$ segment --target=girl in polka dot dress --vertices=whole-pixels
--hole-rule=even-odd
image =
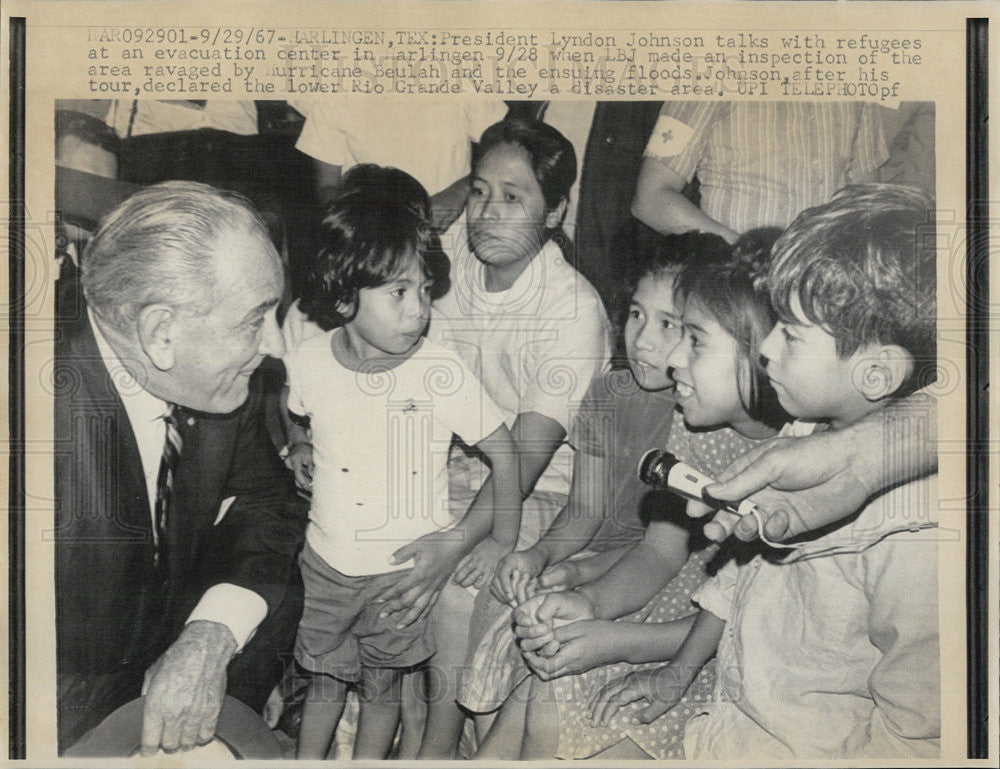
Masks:
[[[521,758],[537,760],[549,758],[683,758],[684,723],[697,707],[711,698],[715,669],[703,659],[687,667],[688,677],[678,682],[664,680],[662,661],[678,651],[697,615],[690,597],[706,578],[706,564],[715,553],[714,547],[695,551],[675,578],[640,611],[613,622],[585,617],[612,617],[627,597],[621,587],[635,581],[648,564],[627,555],[601,578],[570,593],[539,596],[521,606],[515,616],[526,659],[540,676],[529,701]],[[683,299],[684,335],[668,359],[684,421],[675,420],[667,449],[708,475],[718,474],[749,448],[774,434],[785,419],[759,363],[758,346],[774,323],[766,291],[754,289],[754,279],[776,234],[768,231],[748,234],[737,244],[734,258],[726,264],[686,266],[678,278],[678,296]],[[660,524],[654,520],[647,529],[646,542],[656,541]],[[608,665],[592,666],[603,648]]]
[[[482,640],[476,645],[465,669],[459,702],[471,712],[484,713],[504,706],[502,733],[492,731],[479,758],[518,758],[510,752],[512,743],[519,743],[524,727],[515,714],[522,702],[508,700],[513,690],[532,674],[522,658],[511,629],[511,609],[540,590],[566,590],[596,578],[642,538],[646,525],[644,514],[672,504],[676,519],[684,519],[682,501],[666,492],[652,490],[638,479],[635,466],[648,445],[665,445],[674,416],[673,383],[667,376],[666,357],[680,339],[680,316],[673,299],[676,276],[686,262],[730,259],[731,247],[720,237],[702,233],[662,236],[638,223],[618,240],[621,253],[631,256],[627,293],[621,292],[627,309],[622,334],[628,367],[609,371],[594,379],[578,409],[569,440],[574,450],[573,478],[568,503],[536,544],[502,558],[493,579],[492,596],[473,620],[481,627]],[[658,560],[659,583],[650,589],[647,599],[675,576],[689,556],[687,527],[670,525],[671,557]]]

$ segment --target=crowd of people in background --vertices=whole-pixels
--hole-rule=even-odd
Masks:
[[[940,753],[936,455],[927,434],[887,429],[894,415],[919,412],[935,423],[934,108],[918,102],[891,108],[863,102],[510,102],[457,99],[300,102],[60,102],[55,121],[58,228],[56,429],[73,447],[57,457],[56,586],[60,750],[73,756],[112,712],[144,693],[141,751],[189,749],[212,738],[228,695],[258,712],[292,757],[307,759],[931,759]],[[639,459],[656,447],[717,481],[699,500],[639,481]],[[748,516],[722,504],[750,497],[758,507]]]

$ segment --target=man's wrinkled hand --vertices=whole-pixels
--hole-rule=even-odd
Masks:
[[[219,623],[200,620],[187,624],[180,636],[147,672],[141,741],[141,754],[147,756],[155,754],[159,748],[169,752],[192,749],[213,739],[225,692],[227,666],[236,651],[236,641],[228,627]]]
[[[734,502],[751,497],[761,512],[765,536],[774,541],[780,541],[836,522],[860,509],[872,492],[858,475],[851,446],[836,433],[818,433],[807,437],[778,437],[758,445],[737,459],[718,478],[718,483],[708,486],[705,492],[718,499]],[[759,535],[757,519],[751,515],[740,517],[721,511],[705,528],[706,536],[719,542],[731,534],[744,541],[750,541]],[[711,513],[713,509],[693,501],[688,506],[688,514],[697,517]]]

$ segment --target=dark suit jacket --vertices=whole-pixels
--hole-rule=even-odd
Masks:
[[[261,393],[255,384],[245,405],[229,415],[209,415],[185,411],[182,422],[183,452],[176,472],[167,536],[169,547],[166,569],[155,569],[149,502],[138,449],[124,406],[101,359],[91,327],[85,320],[57,343],[55,376],[56,508],[56,619],[61,747],[66,747],[118,706],[138,695],[144,671],[177,637],[187,616],[208,586],[227,582],[253,590],[264,598],[271,613],[284,598],[301,544],[305,520],[296,503],[291,477],[277,457],[264,426]],[[237,497],[220,524],[214,525],[223,499]]]

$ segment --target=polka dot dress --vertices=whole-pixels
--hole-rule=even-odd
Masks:
[[[636,665],[622,663],[601,667],[579,675],[562,677],[553,681],[555,697],[559,709],[560,733],[557,756],[561,758],[587,758],[629,737],[652,757],[662,759],[683,758],[683,726],[699,704],[709,702],[714,685],[714,660],[705,666],[678,705],[651,724],[640,724],[634,717],[648,704],[642,701],[623,707],[612,719],[608,727],[594,726],[589,718],[589,705],[594,695],[605,685],[634,671],[661,667],[664,663]],[[697,609],[690,601],[691,593],[705,580],[705,564],[716,548],[708,548],[692,555],[671,582],[644,608],[620,621],[655,623],[677,620],[694,613]]]
[[[628,738],[655,759],[684,759],[683,738],[686,721],[712,699],[715,677],[715,659],[705,665],[680,702],[672,709],[650,724],[639,723],[635,716],[648,704],[643,700],[623,707],[612,719],[608,727],[594,726],[590,719],[590,701],[597,692],[607,684],[632,672],[661,667],[663,662],[636,665],[622,663],[596,668],[580,675],[563,677],[553,681],[555,701],[559,710],[560,730],[557,757],[569,759],[590,757]],[[672,427],[668,449],[703,472],[715,476],[756,443],[729,429],[692,434],[678,418]],[[706,565],[718,549],[713,546],[693,553],[679,572],[663,590],[639,611],[620,620],[644,623],[673,621],[694,614],[697,608],[691,601],[691,594],[706,580]]]

